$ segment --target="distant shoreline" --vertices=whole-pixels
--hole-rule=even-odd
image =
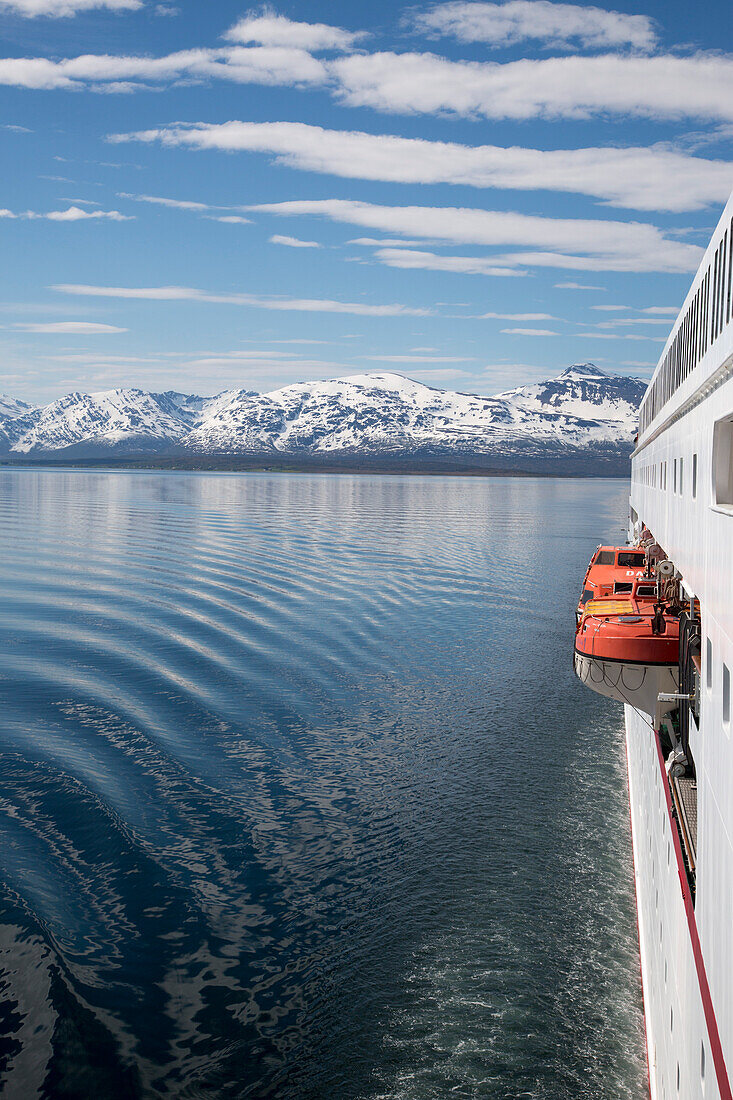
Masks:
[[[340,460],[327,461],[319,460],[276,461],[244,456],[201,456],[194,458],[142,456],[138,459],[130,456],[117,458],[66,458],[1,456],[0,468],[149,471],[153,472],[244,473],[326,474],[438,476],[445,475],[471,477],[619,479],[627,479],[630,471],[622,468],[622,460],[601,461],[593,468],[593,461],[581,462],[565,459],[533,459],[515,467],[510,465],[490,466],[473,462],[439,461],[416,462],[405,459],[366,458],[352,461]]]

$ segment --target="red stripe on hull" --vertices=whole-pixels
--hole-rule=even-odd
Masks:
[[[671,797],[659,735],[654,733],[658,759],[661,771],[666,804],[672,835],[678,873],[698,980],[715,1072],[721,1100],[733,1100],[728,1074],[721,1043],[697,928],[692,897],[687,877],[678,830],[673,818]]]

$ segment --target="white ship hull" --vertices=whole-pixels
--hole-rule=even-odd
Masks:
[[[654,1100],[730,1100],[733,1057],[733,196],[722,216],[668,340],[640,411],[640,435],[632,460],[630,528],[637,538],[644,525],[674,565],[699,630],[700,654],[683,656],[685,691],[677,698],[678,724],[663,731],[668,747],[663,753],[652,716],[625,706],[630,801],[651,1094]],[[685,780],[669,781],[664,758],[673,742],[674,752],[684,745]]]

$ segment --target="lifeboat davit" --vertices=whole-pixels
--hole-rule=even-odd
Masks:
[[[594,691],[624,703],[655,717],[674,707],[675,703],[659,703],[659,693],[676,693],[678,688],[679,632],[680,606],[656,598],[656,582],[643,576],[632,581],[630,593],[622,595],[607,594],[588,600],[582,607],[575,638],[574,669],[579,679]]]

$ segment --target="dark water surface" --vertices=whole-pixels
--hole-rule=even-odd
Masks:
[[[600,539],[620,540],[628,485],[613,481],[95,472],[0,470],[0,1089],[5,1097],[395,1098],[466,1097],[619,1100],[644,1096],[643,1031],[620,708],[583,690],[570,673],[573,609],[584,566]]]

